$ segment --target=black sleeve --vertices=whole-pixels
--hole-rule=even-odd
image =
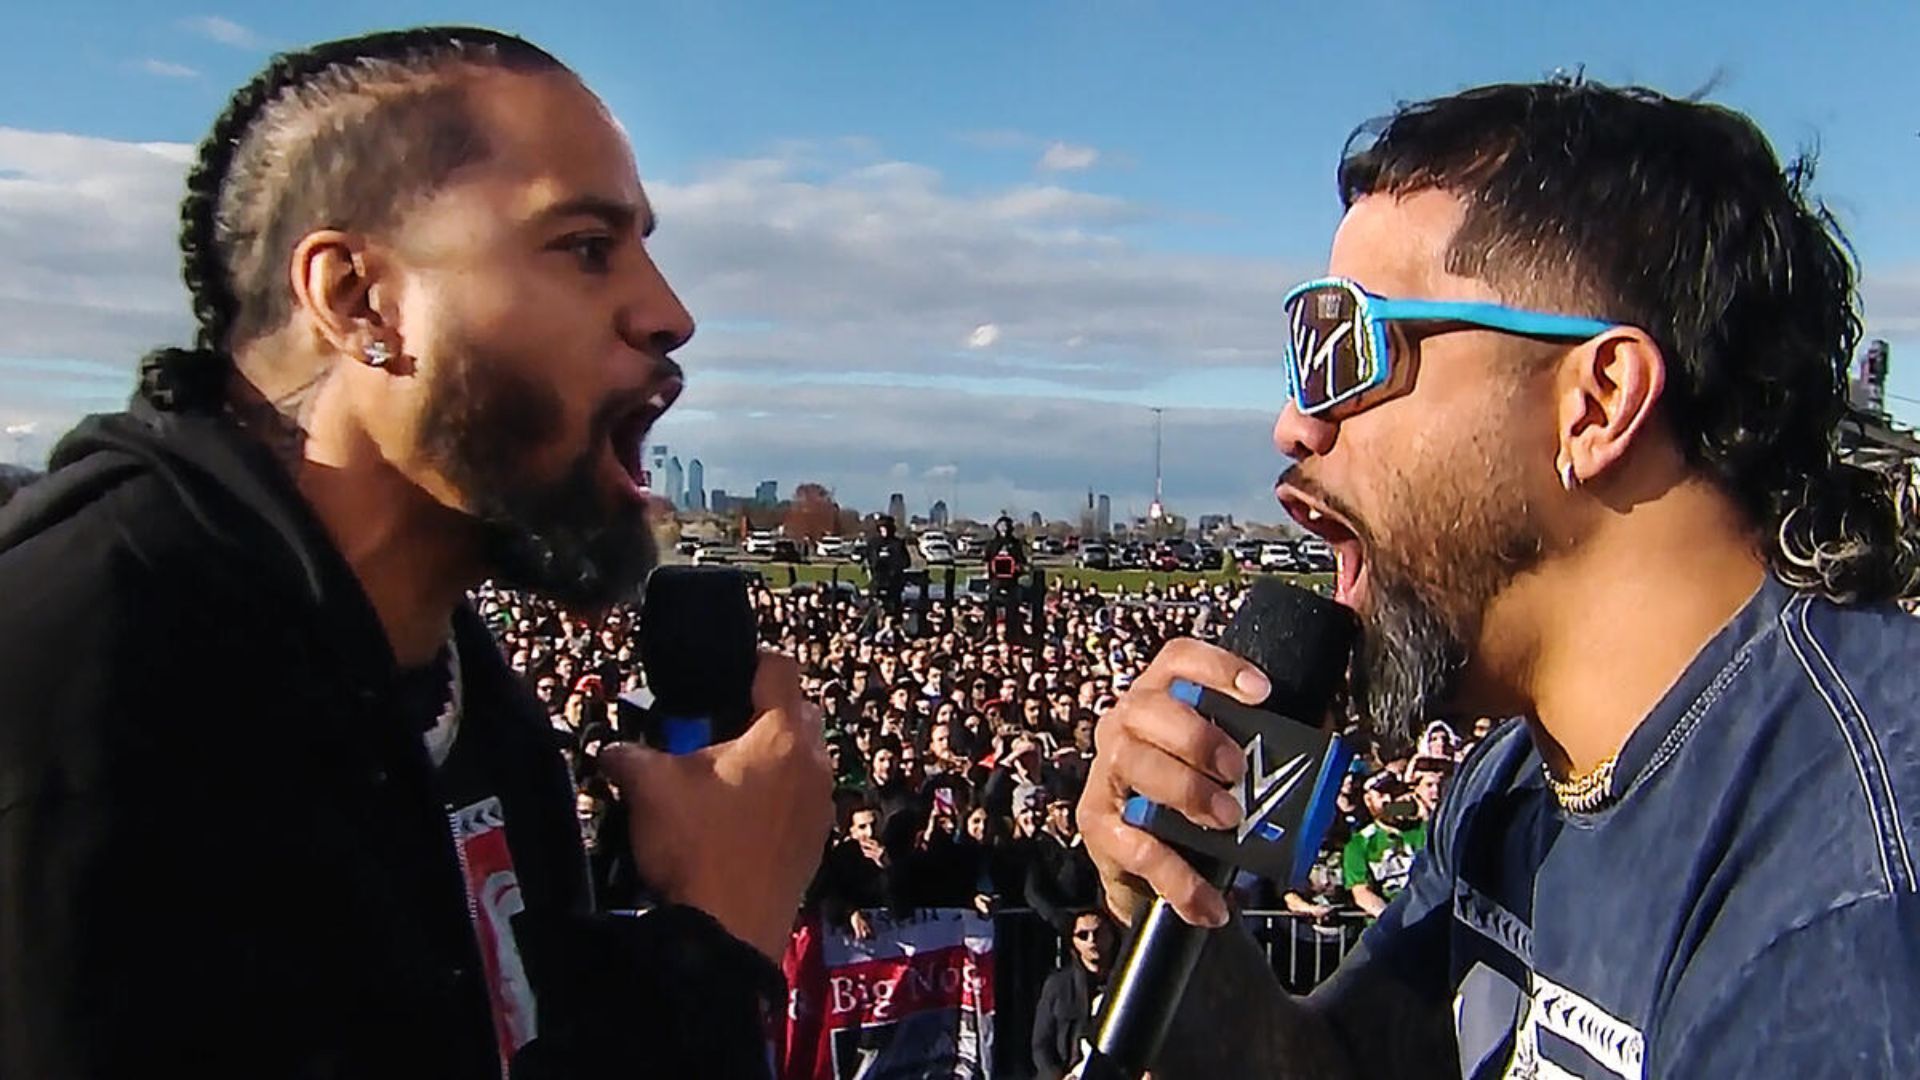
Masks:
[[[1025,892],[1026,903],[1058,932],[1065,936],[1070,931],[1074,914],[1070,908],[1060,881],[1060,864],[1043,841],[1028,869]]]
[[[514,1080],[676,1076],[763,1080],[770,1077],[770,1024],[785,1011],[786,985],[779,968],[756,950],[732,936],[707,914],[685,906],[664,906],[640,915],[558,919],[543,926],[515,919],[515,934],[525,934],[530,977],[542,988],[540,1036],[517,1055],[510,1073]]]
[[[245,994],[249,936],[264,914],[239,891],[210,892],[181,886],[220,874],[246,846],[233,826],[253,795],[250,775],[217,784],[219,739],[189,738],[220,729],[227,719],[215,701],[234,642],[219,637],[218,599],[211,593],[190,597],[171,579],[134,575],[121,556],[118,519],[98,516],[55,527],[6,551],[0,562],[0,780],[0,1076],[51,1080],[150,1075],[158,1062],[176,1061],[211,1016],[243,1028],[230,1040],[203,1039],[193,1071],[200,1076],[246,1076],[246,1039],[263,1037]],[[195,702],[191,725],[176,724],[181,702]],[[112,497],[110,510],[151,488]]]
[[[1057,971],[1047,977],[1040,995],[1034,1015],[1030,1046],[1036,1080],[1059,1080],[1073,1063],[1062,1059],[1058,1052],[1059,1011],[1055,1000],[1065,992],[1066,971]]]

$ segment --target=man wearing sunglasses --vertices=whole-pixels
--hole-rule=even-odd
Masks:
[[[1353,693],[1383,743],[1408,745],[1422,723],[1443,712],[1527,717],[1489,736],[1456,773],[1408,882],[1333,979],[1304,1001],[1284,995],[1242,929],[1213,935],[1154,1077],[1920,1077],[1920,734],[1920,627],[1890,602],[1914,581],[1908,489],[1837,460],[1833,449],[1859,326],[1851,261],[1831,219],[1806,196],[1804,165],[1783,167],[1756,126],[1728,110],[1640,91],[1558,82],[1483,88],[1402,109],[1340,163],[1345,208],[1325,277],[1294,289],[1280,306],[1290,390],[1274,442],[1292,461],[1276,489],[1282,505],[1338,551],[1337,594],[1366,624]],[[1175,677],[1259,701],[1266,681],[1242,660],[1195,642],[1173,642],[1106,717],[1079,817],[1117,916],[1130,920],[1151,889],[1195,924],[1227,924],[1226,903],[1172,850],[1121,822],[1120,802],[1135,790],[1214,827],[1234,826],[1239,812],[1220,785],[1239,779],[1244,759],[1230,740],[1166,693]]]

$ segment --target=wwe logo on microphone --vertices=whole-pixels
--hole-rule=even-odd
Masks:
[[[1246,746],[1247,773],[1233,794],[1242,811],[1243,818],[1235,838],[1242,843],[1253,833],[1266,842],[1277,842],[1286,831],[1270,819],[1310,771],[1309,756],[1303,753],[1295,755],[1276,767],[1269,770],[1263,736],[1256,735]]]

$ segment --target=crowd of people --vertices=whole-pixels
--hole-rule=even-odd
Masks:
[[[1035,1042],[1072,1047],[1084,1033],[1060,1028],[1061,995],[1079,1002],[1113,957],[1112,927],[1103,925],[1098,879],[1075,822],[1075,808],[1094,753],[1094,726],[1170,638],[1217,638],[1245,593],[1242,583],[1176,583],[1108,593],[1072,583],[1050,590],[1040,604],[1006,605],[964,595],[903,607],[841,587],[800,585],[779,590],[761,580],[750,591],[762,645],[798,658],[805,695],[821,707],[836,773],[838,821],[806,903],[830,925],[859,939],[871,936],[877,915],[933,907],[972,908],[983,915],[1028,908],[1068,945],[1057,990],[1045,994]],[[1404,881],[1452,768],[1493,725],[1481,719],[1457,725],[1436,719],[1411,748],[1362,745],[1319,860],[1308,881],[1294,890],[1246,877],[1235,890],[1244,907],[1289,912],[1284,925],[1303,942],[1322,945],[1381,911]],[[575,778],[580,821],[601,882],[619,884],[612,844],[599,843],[611,794],[597,777],[592,760],[609,740],[631,737],[649,697],[631,633],[637,612],[619,605],[590,619],[529,596],[483,589],[475,599],[512,665],[544,703]]]
[[[1215,639],[1244,594],[1242,585],[1178,583],[1110,594],[1071,584],[1051,592],[1032,619],[965,597],[929,600],[924,613],[884,611],[851,591],[801,585],[786,592],[758,582],[751,591],[762,644],[800,659],[804,693],[824,710],[840,805],[838,827],[811,896],[832,922],[861,935],[863,910],[1027,906],[1064,932],[1077,912],[1097,906],[1097,880],[1078,842],[1073,810],[1092,758],[1094,725],[1167,640],[1181,635]],[[637,613],[620,605],[590,620],[531,597],[483,590],[477,599],[511,662],[546,706],[578,784],[582,821],[591,842],[607,798],[590,765],[602,744],[631,734],[634,712],[647,702],[646,681],[629,634]],[[1248,906],[1273,906],[1324,918],[1354,906],[1375,914],[1395,890],[1451,769],[1492,726],[1484,717],[1463,733],[1443,719],[1432,722],[1416,748],[1363,747],[1327,841],[1324,867],[1301,892],[1274,894],[1270,885],[1246,880],[1241,889]]]

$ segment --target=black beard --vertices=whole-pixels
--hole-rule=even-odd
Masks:
[[[1398,498],[1391,503],[1405,515],[1387,535],[1422,539],[1414,554],[1388,549],[1348,506],[1307,478],[1292,474],[1303,489],[1313,491],[1353,529],[1367,554],[1368,604],[1360,614],[1365,629],[1351,678],[1350,698],[1379,744],[1395,750],[1412,748],[1417,731],[1454,704],[1487,605],[1517,575],[1536,565],[1544,553],[1545,539],[1525,499],[1523,480],[1511,462],[1481,453],[1490,484],[1469,491],[1440,479],[1422,482],[1402,476]],[[1415,491],[1426,493],[1427,502],[1414,500]]]
[[[624,506],[609,514],[600,510],[599,455],[590,449],[555,485],[497,489],[484,499],[475,498],[472,509],[483,525],[487,558],[502,586],[539,593],[569,607],[594,608],[636,600],[642,584],[659,559],[656,546],[641,505]],[[591,445],[597,448],[606,437],[602,433]]]
[[[598,472],[616,417],[617,403],[609,402],[591,420],[584,449],[557,481],[527,480],[523,465],[562,434],[565,410],[552,387],[520,377],[506,361],[467,348],[454,353],[458,367],[441,375],[429,390],[421,419],[420,450],[459,492],[482,529],[484,554],[500,585],[535,592],[565,605],[590,609],[633,599],[659,557],[643,505],[623,499],[609,510]]]
[[[1446,617],[1408,579],[1393,572],[1381,573],[1382,566],[1376,561],[1368,567],[1370,604],[1363,615],[1364,631],[1353,674],[1351,693],[1375,738],[1385,747],[1409,746],[1416,730],[1439,712],[1454,693],[1469,651],[1457,622]]]

